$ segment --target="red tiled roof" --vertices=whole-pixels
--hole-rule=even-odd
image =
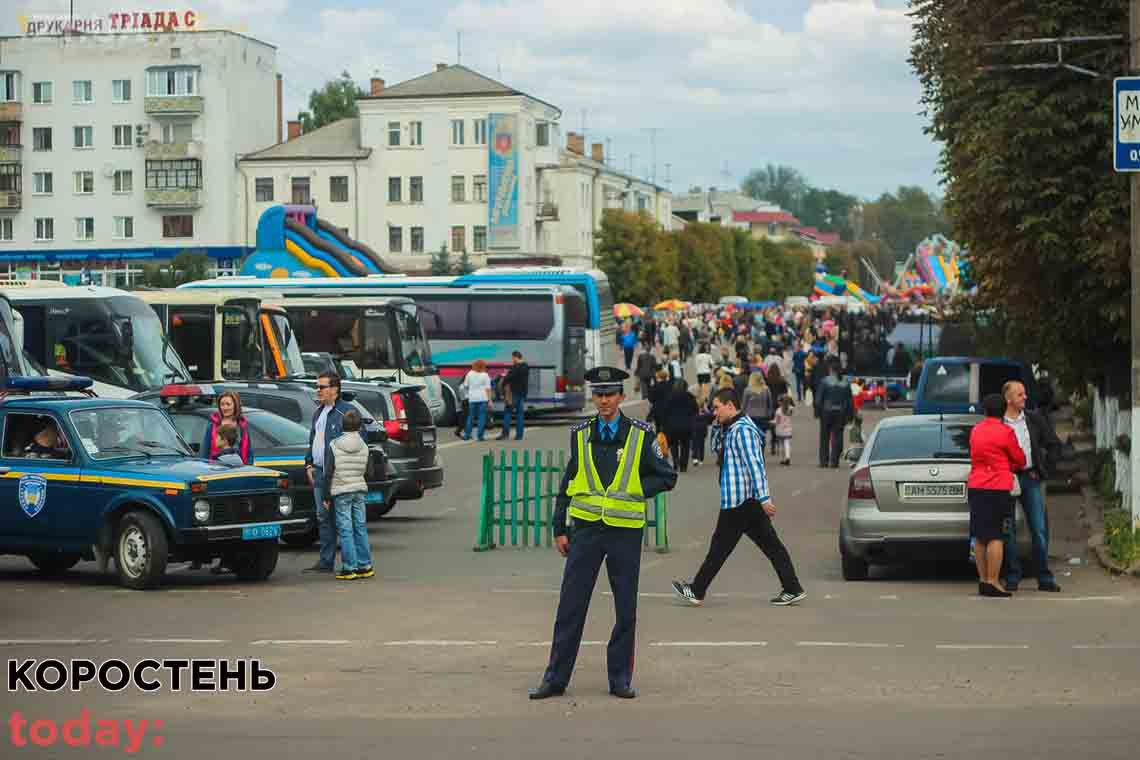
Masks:
[[[814,227],[801,227],[794,231],[802,237],[808,237],[822,245],[830,246],[837,244],[840,240],[840,234],[832,232],[822,232]]]
[[[776,223],[799,224],[799,220],[788,212],[784,211],[775,212],[765,211],[755,211],[747,212],[734,211],[731,219],[735,222],[745,222],[755,224],[767,224]]]

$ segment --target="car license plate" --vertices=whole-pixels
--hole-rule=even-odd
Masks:
[[[277,524],[271,524],[267,525],[256,525],[243,527],[242,532],[242,540],[255,540],[279,538],[281,535],[281,526]]]
[[[371,504],[373,503],[384,504],[384,494],[380,491],[368,491],[365,497],[365,502]]]
[[[423,446],[424,445],[434,446],[436,443],[436,431],[432,430],[430,431],[425,431],[421,433]]]
[[[955,483],[901,483],[901,496],[905,499],[964,499],[966,495],[965,483],[959,482]]]

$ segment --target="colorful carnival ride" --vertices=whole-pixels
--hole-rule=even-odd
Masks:
[[[850,296],[865,304],[871,305],[886,301],[925,301],[935,296],[952,295],[971,286],[967,276],[968,268],[966,253],[959,244],[940,234],[935,234],[920,242],[892,284],[879,279],[878,295],[871,294],[852,281],[828,273],[822,265],[817,267],[812,297],[833,296]]]
[[[367,245],[344,234],[341,229],[317,217],[315,207],[311,205],[290,204],[273,206],[264,211],[258,221],[255,251],[247,258],[242,271],[243,275],[276,278],[301,277],[342,277],[392,273],[399,271]]]

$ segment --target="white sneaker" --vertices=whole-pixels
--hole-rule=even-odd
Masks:
[[[675,579],[672,583],[672,587],[675,593],[684,601],[692,606],[701,606],[704,601],[697,597],[688,583],[684,583]]]

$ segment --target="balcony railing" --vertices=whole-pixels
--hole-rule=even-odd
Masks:
[[[540,221],[558,221],[559,215],[557,204],[551,202],[539,203],[536,212],[536,218]]]
[[[204,105],[203,97],[199,95],[187,95],[183,96],[146,96],[144,102],[145,113],[153,115],[197,115],[202,113]]]
[[[202,146],[200,142],[195,140],[175,143],[164,143],[154,140],[145,143],[145,160],[167,160],[200,159],[202,155]]]
[[[22,145],[0,144],[0,163],[17,163],[22,161]]]
[[[0,122],[22,122],[22,102],[0,102]]]
[[[198,189],[177,188],[159,189],[146,188],[145,193],[145,199],[148,206],[160,208],[196,208],[201,206],[203,201],[202,190]]]
[[[18,192],[0,191],[0,211],[5,210],[18,210],[22,208],[22,194]]]

